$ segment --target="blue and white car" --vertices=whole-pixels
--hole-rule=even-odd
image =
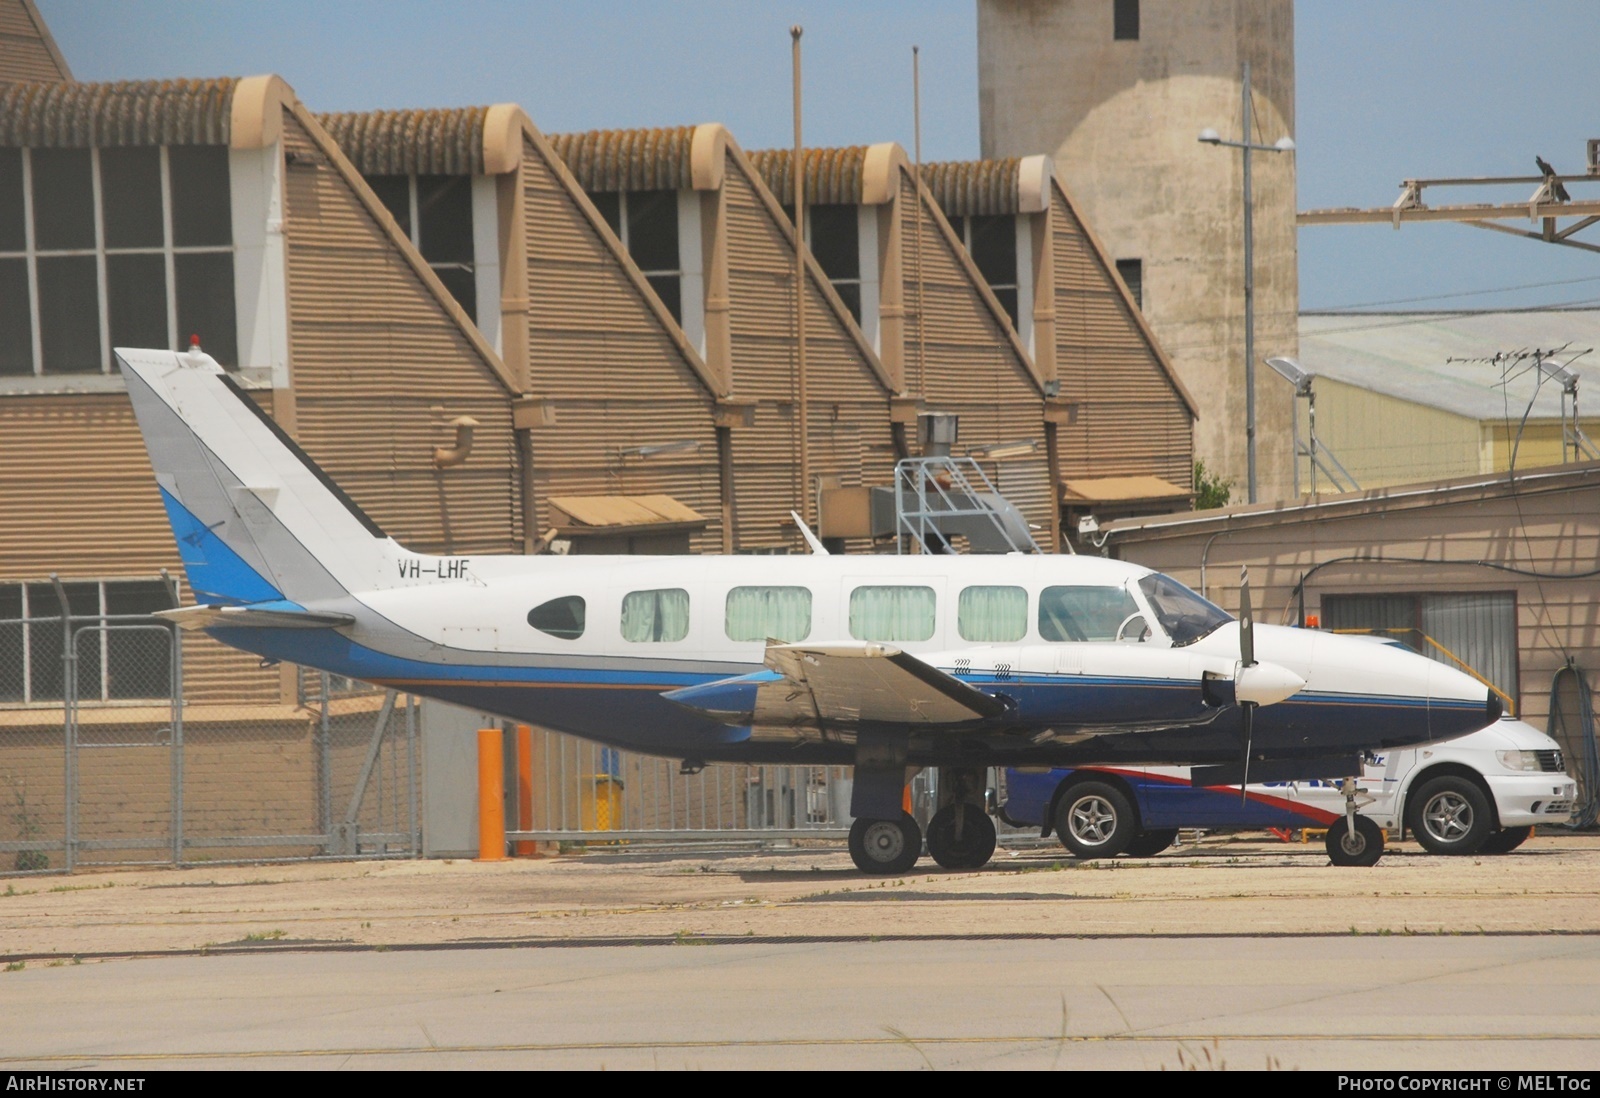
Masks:
[[[1439,854],[1507,853],[1525,841],[1535,824],[1564,824],[1570,819],[1577,792],[1557,742],[1525,722],[1508,716],[1480,731],[1448,741],[1384,752],[1366,764],[1359,812],[1387,832],[1404,826],[1428,852]],[[1250,784],[1242,804],[1238,786],[1192,787],[1185,767],[1090,767],[1086,768],[1008,769],[1001,818],[1014,826],[1040,826],[1042,836],[1056,832],[1064,846],[1077,857],[1152,856],[1173,844],[1180,828],[1225,829],[1324,827],[1343,817],[1345,800],[1337,780]]]

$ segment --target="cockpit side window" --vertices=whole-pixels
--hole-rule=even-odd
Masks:
[[[1111,642],[1117,639],[1119,627],[1130,617],[1140,613],[1140,608],[1127,590],[1120,586],[1058,586],[1045,588],[1040,597],[1038,620],[1039,631],[1043,640],[1053,642]]]
[[[573,595],[550,600],[529,611],[527,618],[529,624],[544,633],[565,640],[576,640],[584,634],[586,619],[586,604],[584,598]]]
[[[1193,643],[1208,635],[1222,625],[1233,620],[1227,613],[1177,581],[1163,574],[1151,574],[1140,580],[1138,584],[1148,600],[1160,626],[1169,636],[1175,648]]]

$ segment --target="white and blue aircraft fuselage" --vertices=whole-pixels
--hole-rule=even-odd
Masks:
[[[1247,768],[1257,777],[1358,774],[1360,753],[1468,733],[1497,719],[1500,705],[1476,680],[1428,659],[1350,637],[1239,622],[1170,578],[1126,562],[1079,556],[438,556],[412,553],[380,531],[206,354],[119,349],[117,354],[197,604],[166,615],[241,649],[698,766],[719,761],[854,765],[852,855],[869,872],[901,872],[914,862],[923,837],[899,806],[907,768],[941,766],[950,803],[929,823],[929,850],[945,865],[982,864],[992,851],[995,831],[980,809],[984,766],[1152,763]]]

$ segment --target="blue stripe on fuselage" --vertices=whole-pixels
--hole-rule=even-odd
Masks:
[[[749,729],[732,727],[664,699],[662,693],[728,678],[727,672],[660,670],[636,660],[633,667],[591,668],[486,665],[468,662],[474,653],[441,648],[451,663],[410,659],[379,652],[332,630],[285,630],[229,627],[207,630],[216,638],[235,647],[633,749],[661,755],[697,754],[714,762],[720,748],[732,748],[750,737]],[[1018,703],[1014,717],[966,726],[968,732],[1014,738],[1015,731],[1056,727],[1060,733],[1091,726],[1195,721],[1216,714],[1207,728],[1118,733],[1102,739],[1103,761],[1173,762],[1187,746],[1215,740],[1220,759],[1233,758],[1240,726],[1238,710],[1206,710],[1193,682],[1039,675],[1004,681],[968,676],[990,692],[1006,694]],[[1318,694],[1261,708],[1253,732],[1258,748],[1304,754],[1390,747],[1472,731],[1488,722],[1481,704],[1428,702],[1420,699]],[[729,749],[727,757],[749,757]]]

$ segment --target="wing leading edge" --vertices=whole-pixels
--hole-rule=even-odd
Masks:
[[[913,726],[957,725],[1005,715],[1010,707],[1006,700],[985,693],[890,645],[875,643],[787,644],[769,640],[764,660],[768,671],[674,691],[663,695],[669,700],[733,725],[816,726],[885,723]]]

